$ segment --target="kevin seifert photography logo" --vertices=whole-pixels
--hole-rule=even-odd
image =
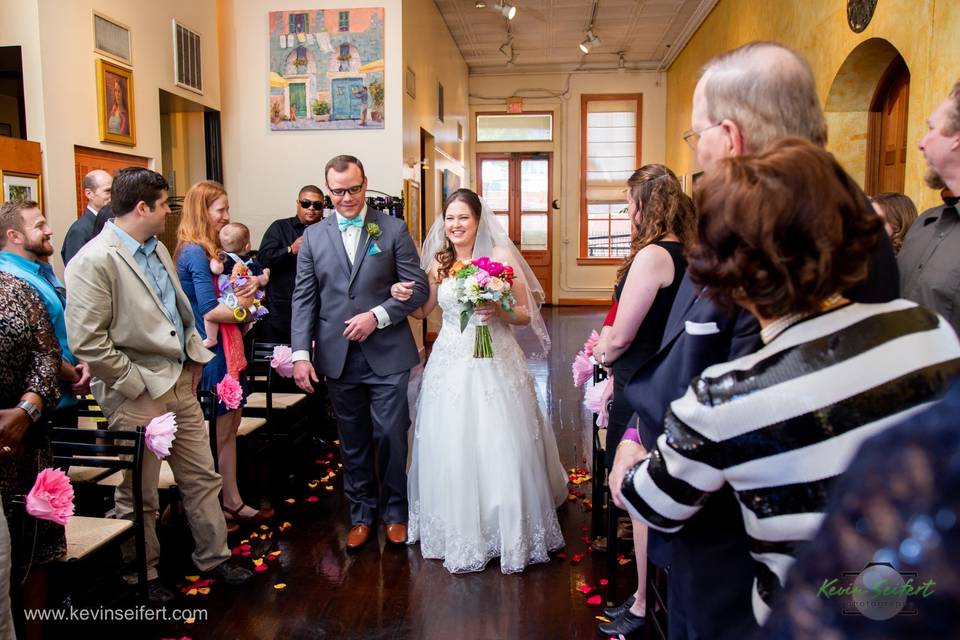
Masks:
[[[862,615],[874,620],[886,620],[897,615],[917,615],[915,603],[918,599],[928,598],[935,593],[936,582],[932,579],[922,580],[916,572],[899,572],[889,563],[871,563],[859,571],[843,572],[839,578],[824,578],[817,592],[818,597],[830,600],[838,599],[843,603],[842,614],[847,615]]]

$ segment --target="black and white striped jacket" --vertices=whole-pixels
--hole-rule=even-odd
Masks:
[[[960,372],[960,342],[948,323],[928,309],[902,299],[882,304],[853,304],[805,319],[787,328],[757,353],[708,368],[692,382],[685,395],[672,403],[665,419],[665,429],[648,457],[626,475],[622,491],[632,514],[660,531],[677,532],[700,508],[709,495],[729,483],[736,493],[757,572],[752,597],[754,614],[761,625],[769,612],[769,601],[782,584],[799,545],[812,538],[819,527],[832,481],[845,471],[863,441],[923,409],[945,392],[951,377]]]

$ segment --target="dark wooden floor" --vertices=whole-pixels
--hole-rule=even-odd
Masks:
[[[215,583],[207,595],[180,596],[175,608],[193,607],[207,610],[207,621],[122,624],[75,623],[49,629],[49,638],[81,630],[107,637],[184,638],[503,639],[594,638],[599,605],[590,604],[582,586],[595,586],[604,597],[605,558],[602,553],[587,554],[577,563],[574,556],[585,553],[590,517],[581,500],[567,503],[559,512],[568,547],[547,564],[533,566],[521,575],[502,576],[495,561],[482,574],[450,575],[439,562],[422,560],[418,546],[399,548],[385,545],[382,529],[378,542],[350,555],[343,548],[349,518],[339,479],[309,487],[337,464],[335,449],[309,442],[273,460],[269,484],[244,490],[267,496],[279,513],[271,530],[256,532],[271,537],[264,541],[242,532],[250,542],[250,556],[239,556],[245,563],[266,555],[267,570],[256,574],[252,585],[237,589]],[[570,362],[586,337],[602,320],[601,308],[562,308],[544,309],[554,344],[549,360],[530,363],[546,413],[557,434],[563,463],[567,468],[587,466],[590,452],[589,422],[580,404],[581,393],[571,385]],[[189,533],[182,530],[164,533],[163,579],[172,586],[181,585],[189,572]],[[98,594],[118,607],[126,606],[118,588],[115,596],[108,581]],[[633,587],[632,563],[622,567],[621,592]],[[264,464],[269,458],[246,452],[242,465]],[[589,494],[589,483],[576,488]],[[276,560],[266,554],[279,550]],[[292,525],[280,532],[282,522]]]

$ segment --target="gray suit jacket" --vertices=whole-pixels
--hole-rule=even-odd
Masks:
[[[183,369],[180,341],[174,327],[165,314],[161,303],[140,267],[115,233],[107,227],[81,249],[67,267],[65,275],[67,286],[66,322],[69,344],[76,357],[89,364],[92,376],[91,390],[108,417],[126,400],[133,400],[145,392],[156,399],[174,385]],[[177,306],[186,332],[186,356],[193,361],[204,365],[214,355],[203,347],[189,300],[181,288],[175,265],[163,244],[158,242],[156,253],[169,274],[176,293]]]
[[[403,221],[368,208],[352,268],[346,254],[336,216],[332,215],[306,229],[298,256],[296,282],[292,299],[291,347],[293,351],[309,350],[314,343],[313,362],[319,374],[336,379],[342,375],[349,343],[342,335],[349,318],[380,305],[389,314],[391,325],[383,329],[376,329],[360,346],[373,372],[380,377],[408,370],[419,363],[419,354],[406,316],[425,303],[429,292],[426,276],[419,265],[419,255]],[[390,286],[399,281],[414,281],[414,293],[408,301],[401,302],[390,297]],[[369,237],[366,226],[376,223],[382,232],[375,241]],[[374,255],[368,255],[374,241],[381,251]]]

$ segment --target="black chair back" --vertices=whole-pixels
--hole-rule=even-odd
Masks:
[[[66,471],[71,465],[119,470],[132,474],[132,485],[134,500],[134,530],[137,558],[140,596],[145,599],[147,592],[147,573],[143,514],[142,471],[145,452],[144,443],[144,427],[138,427],[134,430],[79,429],[66,427],[50,427],[48,431],[55,465]]]

